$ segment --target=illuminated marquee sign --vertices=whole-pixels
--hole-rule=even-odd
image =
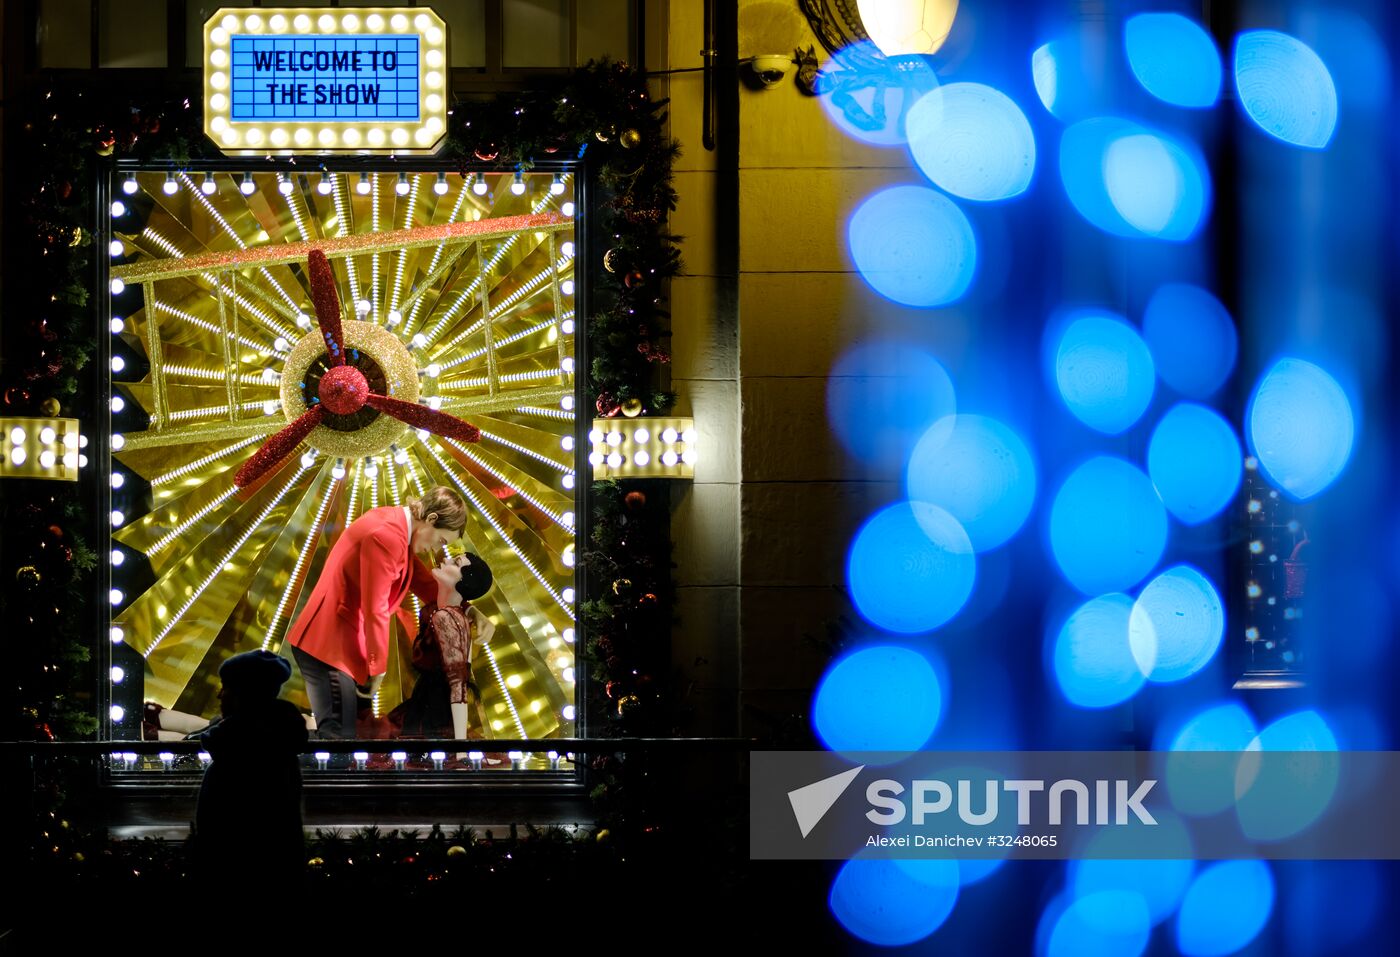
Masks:
[[[248,155],[309,152],[432,153],[446,133],[447,28],[439,16],[427,8],[340,8],[221,8],[205,23],[205,131],[226,153]]]

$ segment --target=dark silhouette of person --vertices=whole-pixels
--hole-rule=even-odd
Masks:
[[[304,717],[292,703],[277,697],[283,684],[291,675],[290,661],[262,649],[227,658],[218,671],[222,684],[219,694],[222,717],[198,736],[212,759],[199,789],[193,840],[198,868],[209,881],[225,885],[276,887],[295,880],[304,867],[304,838],[302,826],[300,754],[309,740]]]

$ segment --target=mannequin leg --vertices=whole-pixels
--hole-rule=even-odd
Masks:
[[[465,702],[451,702],[450,707],[453,726],[453,737],[459,740],[465,740],[467,735],[468,715],[469,704]],[[467,752],[457,752],[456,757],[462,761],[467,760]]]
[[[162,740],[177,740],[187,734],[204,729],[210,724],[210,719],[166,708],[161,710],[158,716],[158,721]],[[175,737],[166,737],[164,732],[179,732]]]

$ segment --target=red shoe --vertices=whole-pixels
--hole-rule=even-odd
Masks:
[[[142,723],[142,741],[158,741],[160,727],[159,714],[164,708],[157,703],[148,701],[143,704]]]

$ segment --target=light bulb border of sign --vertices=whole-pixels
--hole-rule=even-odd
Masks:
[[[383,7],[219,8],[204,23],[204,132],[223,154],[233,156],[277,156],[307,154],[376,155],[428,155],[436,152],[446,137],[449,92],[448,26],[429,6],[412,7]],[[233,120],[229,83],[232,36],[307,37],[354,32],[366,35],[415,35],[419,42],[419,121],[414,121],[244,120]],[[332,30],[322,29],[321,24],[328,17],[335,23]],[[344,27],[347,19],[357,26],[352,32]],[[225,21],[237,21],[236,30],[228,27]],[[216,54],[222,62],[215,66]]]

